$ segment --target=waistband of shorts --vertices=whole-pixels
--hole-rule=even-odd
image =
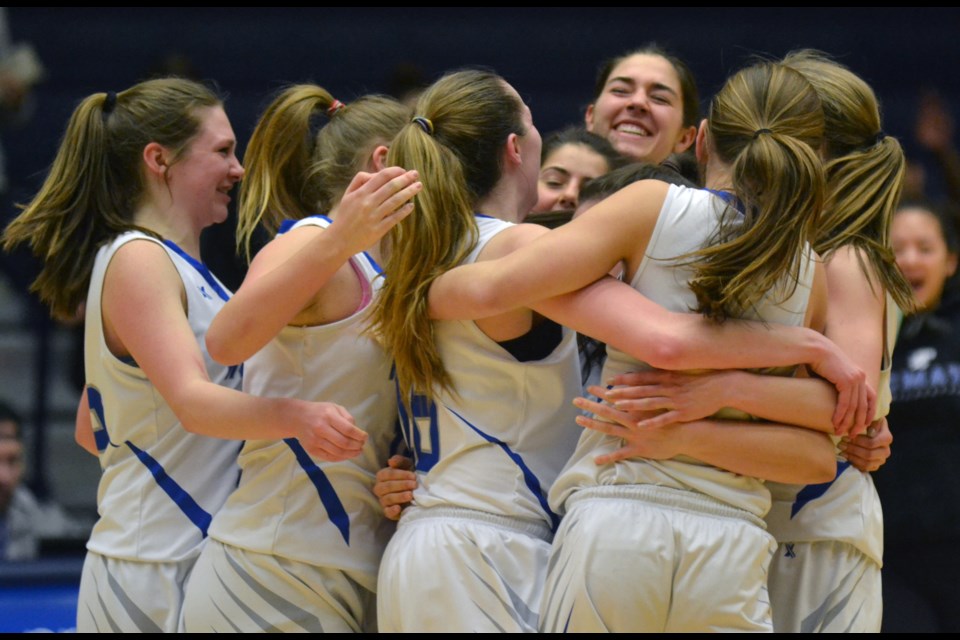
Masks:
[[[642,501],[662,506],[722,517],[744,520],[766,530],[766,524],[763,519],[747,511],[727,504],[701,493],[663,486],[651,485],[608,485],[577,490],[568,497],[565,503],[567,514],[577,502],[595,499],[626,499]]]
[[[416,507],[412,506],[405,508],[397,526],[402,526],[419,520],[440,518],[467,519],[525,534],[549,542],[553,540],[553,533],[547,524],[460,507]]]

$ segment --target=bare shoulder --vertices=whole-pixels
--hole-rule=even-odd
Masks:
[[[285,233],[276,236],[260,249],[253,258],[248,269],[247,277],[254,278],[259,274],[269,271],[283,262],[296,252],[302,249],[315,238],[324,233],[326,228],[313,224],[300,226]]]
[[[480,260],[493,260],[509,254],[529,244],[538,238],[552,231],[548,228],[534,223],[522,223],[507,228],[491,238],[480,254]]]

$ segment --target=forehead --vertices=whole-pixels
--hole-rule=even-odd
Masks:
[[[202,139],[207,141],[227,139],[232,141],[234,134],[230,122],[223,108],[219,106],[205,107],[198,110],[197,115],[201,124],[197,139]]]
[[[679,94],[680,90],[680,82],[678,74],[672,64],[666,59],[661,56],[653,54],[634,54],[624,59],[613,68],[607,80],[607,84],[616,80],[632,82],[639,85],[646,85],[654,83],[661,84],[669,87]]]
[[[606,159],[601,155],[586,145],[575,143],[567,143],[556,148],[548,155],[543,164],[545,170],[554,167],[563,169],[570,173],[581,173],[596,176],[606,172],[609,168]]]
[[[891,231],[901,233],[910,233],[918,235],[933,236],[940,238],[942,237],[942,231],[940,227],[940,223],[936,216],[927,210],[920,208],[910,208],[899,211],[894,217]]]

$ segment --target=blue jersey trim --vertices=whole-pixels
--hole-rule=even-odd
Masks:
[[[560,522],[560,517],[550,509],[539,480],[526,464],[520,455],[512,451],[507,444],[492,436],[486,434],[455,411],[447,406],[447,409],[456,416],[479,435],[489,442],[500,446],[508,456],[522,471],[525,482],[551,520],[551,531],[556,532]]]
[[[160,487],[174,502],[195,526],[200,530],[201,534],[205,539],[212,518],[174,479],[170,477],[160,463],[146,452],[138,448],[132,442],[126,441],[127,445],[150,472]]]
[[[283,441],[290,447],[299,463],[316,489],[330,520],[339,530],[345,542],[349,546],[350,525],[348,516],[334,488],[324,473],[295,438],[287,438]]]
[[[301,220],[312,218],[318,218],[323,220],[332,225],[333,220],[327,216],[320,214],[313,214],[300,219],[286,219],[280,223],[277,234],[280,235],[287,232]]]
[[[807,485],[798,493],[791,510],[791,519],[808,503],[824,495],[827,491],[845,470],[852,465],[848,460],[843,462],[837,462],[837,472],[834,479],[826,483]]]
[[[186,253],[178,246],[170,240],[163,240],[164,244],[173,250],[191,265],[204,279],[211,287],[218,296],[224,301],[229,301],[229,296],[206,266],[202,263]]]
[[[106,425],[102,396],[97,388],[89,387],[86,388],[87,401],[89,409],[95,416],[100,426],[100,429],[93,428],[93,433],[98,451],[103,452],[110,443]]]

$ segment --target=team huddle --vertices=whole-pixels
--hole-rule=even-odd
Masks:
[[[746,66],[726,80],[701,121],[695,83],[683,62],[653,45],[613,58],[601,68],[585,128],[610,149],[608,164],[642,163],[647,169],[590,201],[556,182],[552,200],[537,184],[547,170],[577,184],[582,176],[542,161],[547,151],[527,105],[507,81],[490,70],[452,70],[422,91],[413,107],[377,94],[342,103],[321,87],[307,83],[282,89],[260,116],[241,163],[223,102],[206,84],[178,78],[148,80],[123,91],[93,94],[78,104],[43,187],[2,235],[6,250],[27,242],[45,264],[33,290],[62,319],[85,313],[85,390],[77,411],[77,441],[101,460],[97,521],[87,546],[77,614],[78,632],[305,632],[877,632],[881,621],[882,512],[870,474],[888,455],[889,368],[898,324],[913,295],[894,262],[888,236],[906,165],[899,143],[882,131],[876,97],[863,80],[821,52],[805,50]],[[239,183],[237,243],[250,262],[242,285],[231,293],[200,260],[200,232],[227,219],[231,191]],[[535,223],[532,213],[575,208],[555,229]],[[695,175],[680,175],[680,158],[695,158]]]

